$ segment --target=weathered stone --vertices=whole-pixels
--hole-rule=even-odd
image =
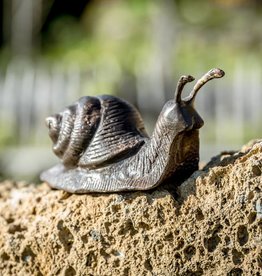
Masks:
[[[60,191],[51,190],[45,183],[38,186],[7,182],[0,184],[0,275],[7,275],[164,275],[261,275],[262,265],[262,222],[262,201],[261,196],[262,184],[262,142],[258,142],[246,148],[239,153],[227,153],[213,160],[201,171],[196,172],[179,187],[175,195],[161,187],[153,191],[130,193],[73,195]]]

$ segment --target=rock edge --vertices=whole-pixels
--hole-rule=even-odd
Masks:
[[[162,187],[153,191],[129,193],[72,195],[62,191],[51,190],[45,183],[38,186],[21,183],[3,182],[0,186],[0,271],[2,275],[106,275],[260,275],[262,268],[262,200],[261,196],[262,182],[262,140],[252,145],[245,146],[240,153],[225,153],[215,158],[201,171],[196,172],[178,188],[175,195]]]

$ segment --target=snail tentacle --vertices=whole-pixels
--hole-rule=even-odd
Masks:
[[[184,87],[186,83],[191,82],[195,79],[195,78],[189,75],[185,76],[181,76],[177,84],[176,91],[175,89],[175,94],[174,96],[175,102],[180,103],[182,99],[181,100],[181,95]]]
[[[209,71],[199,79],[193,88],[193,89],[190,94],[184,101],[191,104],[194,100],[197,94],[197,93],[200,89],[203,86],[209,81],[215,78],[220,78],[224,76],[225,75],[224,71],[218,68],[214,68]]]

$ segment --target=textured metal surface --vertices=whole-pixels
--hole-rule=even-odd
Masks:
[[[181,98],[182,90],[185,84],[194,80],[193,76],[182,76],[179,81],[174,98],[165,104],[160,114],[150,139],[146,133],[142,119],[138,111],[130,104],[116,97],[112,96],[84,97],[63,112],[47,118],[47,125],[49,129],[49,134],[54,144],[53,149],[55,154],[62,158],[62,163],[42,173],[40,178],[49,183],[52,187],[74,193],[103,192],[112,192],[130,190],[148,190],[171,178],[187,177],[198,168],[199,154],[199,142],[198,129],[202,127],[203,121],[194,108],[194,99],[199,89],[209,80],[222,77],[225,73],[219,69],[212,69],[197,82],[189,96],[185,100]]]

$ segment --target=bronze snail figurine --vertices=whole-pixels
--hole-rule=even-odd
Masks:
[[[203,125],[203,121],[194,108],[194,102],[197,92],[205,83],[214,78],[220,78],[224,76],[224,72],[219,69],[212,69],[201,78],[197,82],[189,96],[182,100],[181,95],[185,84],[194,80],[193,76],[182,76],[178,82],[174,97],[165,104],[158,118],[155,128],[151,137],[147,135],[142,118],[135,107],[121,99],[114,96],[105,95],[94,97],[83,97],[60,113],[46,119],[46,123],[49,129],[49,135],[53,142],[53,151],[63,162],[51,168],[41,174],[41,180],[48,182],[51,187],[73,193],[108,192],[139,190],[148,190],[154,188],[168,179],[176,179],[189,177],[198,168],[199,156],[199,130]]]

